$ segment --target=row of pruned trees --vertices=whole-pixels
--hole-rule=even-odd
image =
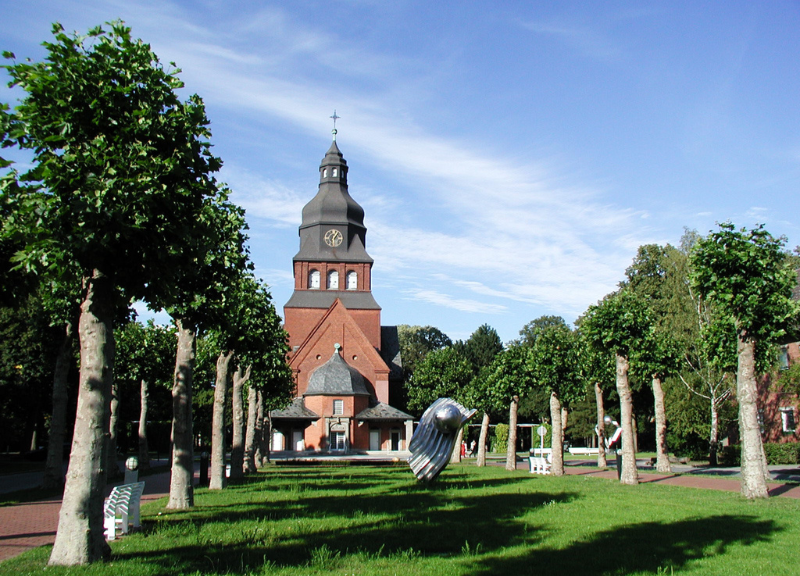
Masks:
[[[670,471],[667,443],[667,414],[671,411],[664,388],[679,386],[706,403],[710,420],[708,441],[711,462],[715,465],[719,438],[719,412],[724,402],[735,394],[738,403],[742,458],[742,492],[749,498],[766,496],[767,469],[757,418],[755,375],[769,370],[774,362],[774,344],[797,324],[798,304],[790,298],[796,283],[797,258],[783,250],[783,240],[772,237],[763,227],[738,230],[728,222],[704,238],[688,230],[679,247],[651,245],[641,246],[619,289],[585,311],[572,330],[561,317],[544,316],[529,323],[520,331],[520,339],[497,351],[489,363],[479,367],[466,361],[458,346],[439,339],[439,349],[416,361],[416,369],[407,380],[409,399],[421,398],[408,406],[419,410],[437,396],[450,395],[484,412],[480,448],[482,452],[490,416],[507,407],[510,427],[507,468],[514,468],[516,440],[516,413],[522,398],[549,398],[549,418],[553,428],[554,474],[563,474],[562,448],[567,408],[593,394],[597,405],[596,431],[601,447],[605,439],[604,400],[613,391],[619,401],[619,419],[622,430],[622,483],[638,483],[635,460],[636,432],[632,397],[637,389],[647,385],[652,391],[657,470]],[[603,450],[598,456],[599,466],[606,466]]]
[[[48,54],[43,62],[16,61],[14,54],[3,53],[12,62],[5,69],[22,98],[14,109],[0,105],[0,139],[4,148],[14,148],[31,160],[22,172],[0,158],[0,167],[7,168],[0,181],[0,207],[3,219],[1,250],[14,266],[2,269],[4,293],[10,285],[43,291],[55,311],[53,318],[64,326],[66,349],[75,333],[81,350],[75,426],[59,524],[49,564],[82,564],[103,558],[109,551],[103,536],[103,490],[114,453],[114,362],[137,367],[140,381],[161,377],[149,372],[147,358],[135,359],[136,341],[117,346],[113,326],[126,323],[132,301],[143,301],[152,309],[165,309],[176,322],[173,339],[171,483],[168,508],[179,509],[193,506],[193,440],[192,389],[198,332],[213,340],[219,352],[215,384],[222,398],[231,373],[239,398],[246,380],[256,395],[287,402],[292,381],[285,362],[286,340],[266,287],[254,277],[246,248],[244,211],[229,201],[229,191],[214,179],[222,161],[211,153],[209,124],[202,100],[195,94],[182,101],[177,92],[183,85],[173,64],[165,68],[147,44],[132,37],[129,28],[118,22],[95,28],[86,35],[67,34],[59,24],[53,27],[54,40],[43,44]],[[220,485],[224,449],[219,442],[222,420],[216,417],[212,445],[215,485]],[[236,457],[245,460],[239,435],[235,439]],[[253,401],[250,410],[257,409],[266,402]],[[58,385],[54,387],[54,417]],[[242,415],[239,401],[233,413]]]

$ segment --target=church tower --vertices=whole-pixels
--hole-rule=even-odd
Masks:
[[[389,405],[391,386],[400,386],[402,373],[396,327],[382,327],[380,321],[381,309],[372,295],[371,274],[373,261],[367,252],[363,208],[348,194],[348,166],[336,142],[335,137],[319,167],[319,187],[317,193],[304,207],[299,231],[300,249],[293,259],[294,292],[284,307],[285,328],[289,335],[290,352],[289,361],[296,384],[296,398],[289,408],[271,413],[274,428],[273,449],[277,451],[388,452],[404,451],[411,435],[412,417]]]
[[[314,326],[338,298],[351,313],[373,346],[380,349],[380,309],[371,292],[371,272],[373,261],[366,251],[366,231],[363,208],[349,195],[347,180],[348,166],[334,139],[319,167],[320,180],[317,195],[302,209],[302,222],[299,229],[300,249],[293,259],[295,288],[292,296],[283,309],[292,348],[300,345]]]

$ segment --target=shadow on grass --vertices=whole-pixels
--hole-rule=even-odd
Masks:
[[[334,555],[344,557],[357,551],[374,557],[396,554],[411,550],[426,556],[455,557],[462,553],[466,543],[479,544],[484,553],[524,543],[533,545],[538,539],[537,530],[522,519],[530,510],[547,505],[572,501],[577,494],[522,491],[515,493],[478,494],[452,491],[453,483],[459,484],[467,480],[448,478],[449,489],[418,489],[414,483],[412,491],[390,491],[348,496],[315,496],[311,493],[287,507],[287,501],[277,501],[229,509],[225,506],[197,507],[189,520],[161,520],[157,526],[151,525],[145,537],[165,535],[175,544],[168,548],[124,553],[114,556],[119,561],[145,561],[162,569],[164,574],[212,570],[237,574],[249,573],[269,562],[279,566],[305,566],[313,562],[315,551],[328,550]],[[509,477],[496,483],[513,487],[518,480]],[[244,519],[256,522],[236,524]],[[278,519],[285,522],[272,528]]]
[[[737,515],[720,515],[706,518],[686,520],[670,523],[648,522],[619,527],[598,533],[592,539],[561,549],[532,549],[528,553],[512,558],[481,557],[471,560],[465,573],[475,576],[499,574],[580,574],[584,576],[620,575],[643,572],[659,573],[670,568],[678,570],[694,560],[725,554],[730,545],[750,545],[768,540],[781,529],[772,521],[758,520],[753,517]]]

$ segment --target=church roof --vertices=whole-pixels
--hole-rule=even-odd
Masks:
[[[270,416],[274,419],[291,419],[318,420],[320,416],[305,407],[303,398],[295,398],[289,406],[281,410],[275,410],[270,412]]]
[[[330,359],[311,374],[304,396],[323,395],[344,395],[351,396],[356,395],[369,396],[364,377],[358,370],[348,365],[339,354],[338,344]]]
[[[402,411],[387,404],[379,402],[379,403],[364,410],[355,416],[356,420],[413,420],[412,416]]]
[[[364,210],[349,194],[347,183],[348,166],[334,139],[319,167],[320,179],[318,192],[302,209],[302,222],[299,228],[300,242],[300,250],[294,258],[295,261],[329,261],[374,262],[367,253],[365,246],[366,228],[364,224]],[[339,235],[338,241],[327,244],[324,235],[332,230]]]
[[[303,208],[301,229],[320,222],[331,223],[350,223],[363,228],[364,210],[349,194],[347,187],[347,163],[334,140],[322,161],[320,166],[321,176],[318,194]]]
[[[311,290],[295,290],[284,308],[323,308],[327,309],[331,307],[338,297],[347,309],[352,310],[380,310],[381,308],[375,300],[371,292],[353,291]]]
[[[401,380],[403,376],[399,337],[397,326],[381,326],[381,348],[380,353],[382,358],[390,369],[389,380]]]

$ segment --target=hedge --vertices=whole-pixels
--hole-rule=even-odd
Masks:
[[[764,443],[764,449],[768,465],[774,465],[795,464],[800,463],[800,443]],[[740,461],[741,449],[740,445],[732,445],[723,447],[719,454],[719,461],[721,466],[740,466]]]

